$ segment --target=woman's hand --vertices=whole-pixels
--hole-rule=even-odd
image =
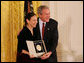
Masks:
[[[31,58],[36,58],[34,57],[36,56],[32,55],[29,54],[30,59]]]
[[[30,53],[28,51],[24,50],[22,50],[22,53],[26,54],[31,58],[35,58],[35,56],[34,55],[30,55]]]

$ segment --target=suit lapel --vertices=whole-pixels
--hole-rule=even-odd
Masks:
[[[46,24],[44,32],[44,37],[45,39],[46,35],[50,29],[49,26],[49,22],[46,22]]]
[[[41,39],[40,31],[39,24],[39,18],[36,20],[38,21],[37,26],[37,33],[38,31],[37,35],[38,33],[37,37],[40,41]],[[50,29],[49,26],[49,22],[46,22],[46,24],[44,32],[44,38],[45,38],[47,33]]]

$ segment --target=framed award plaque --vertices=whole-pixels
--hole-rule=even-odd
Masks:
[[[34,56],[38,58],[39,57],[43,55],[45,53],[47,53],[46,47],[44,41],[43,40],[31,41],[27,41],[29,40],[26,41],[29,52],[32,56],[33,53]]]

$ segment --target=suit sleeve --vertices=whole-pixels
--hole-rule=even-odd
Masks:
[[[52,45],[50,49],[50,51],[54,52],[56,50],[58,43],[58,23],[56,23],[56,25],[54,29],[53,30],[53,36],[51,37],[53,37],[52,41]]]

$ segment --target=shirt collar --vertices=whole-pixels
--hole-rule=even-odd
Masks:
[[[46,24],[46,22],[43,22],[39,17],[39,21],[42,25],[42,23]]]

